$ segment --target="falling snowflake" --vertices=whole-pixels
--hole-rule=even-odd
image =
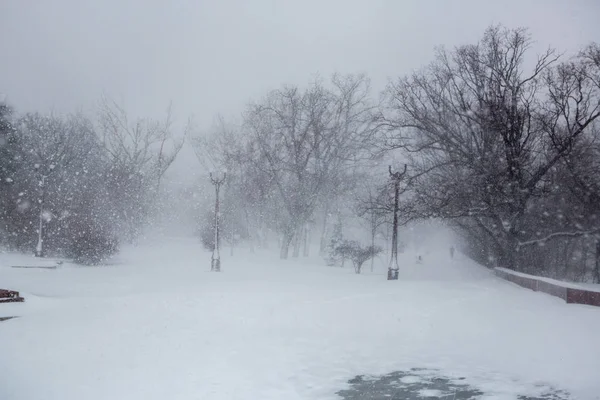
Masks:
[[[50,212],[46,210],[44,211],[43,211],[41,216],[45,223],[46,222],[50,222],[52,220],[53,216],[54,215]]]
[[[31,205],[29,201],[27,200],[22,201],[18,202],[17,207],[17,211],[21,213],[23,213],[29,209]]]

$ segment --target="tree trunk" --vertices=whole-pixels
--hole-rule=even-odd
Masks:
[[[268,244],[268,230],[263,216],[260,216],[259,219],[259,232],[260,230],[259,239],[259,247],[266,249],[269,247]],[[262,213],[266,211],[263,209],[261,210],[261,215],[265,215]]]
[[[518,249],[518,241],[516,237],[509,232],[506,237],[506,244],[499,248],[499,262],[500,266],[515,271],[519,270],[518,259],[519,254]]]
[[[587,268],[589,248],[589,244],[587,240],[583,239],[579,241],[581,245],[581,255],[579,259],[579,264],[578,281],[585,282],[587,272]]]
[[[45,204],[45,178],[43,175],[40,182],[41,190],[42,190],[40,200],[39,222],[38,233],[38,239],[35,251],[35,257],[44,257],[43,235],[44,235],[43,229],[44,229],[43,213]]]
[[[255,250],[254,248],[255,244],[254,241],[256,240],[256,236],[257,236],[255,232],[253,232],[253,228],[251,227],[249,214],[247,208],[244,208],[246,223],[246,230],[249,241],[250,248],[250,252],[254,254]]]
[[[329,212],[329,208],[330,207],[326,206],[323,219],[323,224],[321,233],[320,244],[319,253],[320,255],[324,255],[326,251],[327,245],[327,233],[328,235],[327,225]]]
[[[371,232],[371,244],[373,250],[375,247],[375,238],[376,232],[377,231],[373,230]],[[374,272],[374,262],[375,256],[371,257],[371,267],[370,265],[371,272]]]
[[[511,270],[516,270],[516,264],[514,254],[511,254],[511,251],[507,249],[501,249],[500,252],[498,259],[499,259],[499,265],[504,268],[510,269]]]
[[[303,254],[304,258],[309,256],[310,247],[309,234],[310,230],[308,224],[305,224],[303,232]]]
[[[596,239],[595,260],[595,264],[593,278],[593,283],[595,283],[600,284],[600,238]]]
[[[293,248],[293,256],[294,258],[298,258],[300,253],[301,243],[302,228],[296,230],[293,240],[294,247]]]
[[[284,235],[281,239],[280,259],[288,259],[289,255],[289,248],[291,244],[293,237],[293,235],[287,234],[284,234]]]
[[[219,224],[220,212],[220,205],[219,200],[220,186],[221,182],[214,181],[215,189],[215,201],[214,224],[214,245],[211,260],[211,271],[220,272],[220,228]]]

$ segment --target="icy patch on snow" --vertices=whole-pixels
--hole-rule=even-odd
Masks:
[[[413,376],[409,375],[410,376],[405,376],[400,379],[400,383],[401,382],[405,384],[411,384],[419,382],[423,380],[421,378],[417,376]]]
[[[433,369],[413,368],[408,371],[398,371],[376,377],[358,376],[348,381],[351,387],[337,392],[344,400],[377,400],[387,398],[410,400],[416,400],[424,398],[433,399],[471,400],[476,399],[551,400],[568,400],[572,397],[565,391],[557,390],[547,385],[528,385],[501,374],[490,374],[486,377],[481,375],[476,379],[471,378],[445,376],[441,371]]]
[[[430,397],[439,398],[445,395],[442,391],[434,389],[422,389],[418,391],[419,398],[420,397]]]

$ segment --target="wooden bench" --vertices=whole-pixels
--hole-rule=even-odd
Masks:
[[[0,289],[0,303],[17,302],[23,302],[24,298],[19,296],[19,292],[10,290]]]

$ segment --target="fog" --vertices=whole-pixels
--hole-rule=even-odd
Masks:
[[[39,154],[29,161],[38,137],[59,138],[61,129],[74,129],[81,137],[76,148],[69,148],[81,165],[65,165],[55,182],[58,195],[62,182],[83,168],[101,171],[100,188],[109,180],[115,185],[91,197],[104,196],[103,214],[118,207],[105,205],[112,200],[122,208],[120,216],[103,215],[103,220],[136,221],[133,209],[172,230],[190,233],[209,227],[214,191],[208,180],[208,165],[236,170],[229,179],[238,179],[237,190],[232,182],[224,196],[225,207],[244,212],[231,220],[262,220],[247,232],[268,228],[274,241],[307,223],[313,226],[312,242],[323,244],[337,217],[359,227],[363,239],[375,235],[360,222],[372,208],[360,208],[365,193],[373,192],[386,211],[385,224],[389,224],[392,204],[387,164],[410,164],[402,194],[401,225],[432,218],[444,221],[469,217],[481,206],[466,187],[464,207],[449,211],[432,196],[429,203],[414,198],[434,189],[449,193],[456,188],[447,182],[456,177],[428,176],[429,180],[416,183],[425,174],[427,162],[433,163],[430,153],[414,152],[417,142],[389,142],[403,139],[407,109],[393,97],[411,88],[389,84],[440,61],[441,47],[453,56],[457,47],[478,43],[485,49],[487,28],[501,25],[511,31],[524,26],[533,40],[523,45],[528,55],[518,59],[520,77],[535,65],[536,56],[553,47],[566,63],[600,36],[597,20],[600,5],[594,0],[567,3],[556,0],[487,2],[468,0],[457,2],[407,1],[218,1],[102,1],[56,0],[0,3],[0,91],[23,135],[24,164],[20,167],[8,165],[5,171],[18,170],[21,178],[8,174],[4,181],[14,183],[6,200],[36,204],[36,185],[58,154]],[[266,155],[281,154],[285,139],[271,121],[282,114],[264,115],[264,109],[285,110],[284,99],[297,93],[287,89],[296,88],[302,100],[319,98],[323,112],[333,116],[335,107],[355,108],[354,118],[321,121],[331,133],[344,124],[354,127],[342,156],[321,157],[315,165],[309,151],[305,165],[288,165],[298,154],[273,161]],[[513,216],[538,207],[537,213],[564,216],[563,210],[550,210],[527,197],[520,211],[501,212],[490,221],[492,231],[502,226],[520,236],[509,248],[566,230],[565,226],[516,231]],[[137,123],[153,138],[142,150],[119,130]],[[40,210],[40,215],[63,215],[73,196],[66,192],[53,199],[56,211]],[[569,224],[580,232],[589,232],[580,219],[596,213],[578,209]],[[580,142],[582,150],[595,133],[595,114],[588,108],[590,124]],[[552,99],[530,115],[548,123]],[[479,261],[500,259],[498,251],[485,246]],[[355,175],[351,188],[339,194],[349,167]],[[88,132],[98,132],[105,149],[90,157],[98,139]],[[556,132],[545,132],[538,141],[553,140],[556,147]],[[136,195],[129,194],[131,176],[138,176]],[[539,159],[524,162],[525,178]],[[46,120],[40,116],[20,118],[30,112],[56,116]],[[545,80],[552,71],[554,60],[542,68]],[[55,125],[51,134],[41,132],[49,120]],[[305,170],[317,174],[307,181],[299,171]],[[358,101],[352,106],[344,105],[345,95]],[[558,157],[567,161],[564,149],[557,147]],[[541,187],[546,181],[518,183]],[[265,208],[272,212],[272,220],[265,222]],[[497,38],[509,53],[510,42]],[[479,179],[481,171],[471,173],[469,180]],[[283,177],[290,167],[299,174]],[[31,172],[28,162],[43,166]],[[32,224],[20,214],[20,225]],[[123,228],[132,241],[133,228]],[[551,178],[558,182],[565,178],[559,173]],[[82,116],[60,118],[76,111]],[[381,126],[396,127],[383,134]],[[545,82],[550,94],[555,83]],[[541,100],[545,95],[531,87]],[[328,167],[315,171],[319,162]],[[435,169],[446,163],[437,159]],[[289,213],[296,226],[289,227]],[[562,202],[571,195],[558,195]],[[339,146],[333,135],[327,139]],[[307,105],[301,112],[311,115]],[[369,114],[369,122],[358,116]],[[248,193],[256,197],[241,200]],[[427,111],[442,112],[432,106]]]
[[[5,93],[13,106],[22,111],[47,110],[69,112],[79,108],[92,111],[100,96],[105,93],[116,99],[133,115],[152,116],[162,113],[171,100],[179,120],[193,113],[201,126],[210,123],[215,114],[236,115],[248,101],[284,83],[304,84],[316,73],[326,76],[335,71],[344,73],[367,72],[371,78],[375,89],[381,89],[387,80],[408,72],[431,60],[434,46],[453,46],[472,42],[491,24],[501,23],[509,27],[529,27],[539,50],[550,45],[567,52],[576,50],[600,35],[597,19],[600,4],[593,0],[571,2],[543,0],[488,2],[464,0],[458,2],[373,0],[289,1],[183,1],[108,0],[97,2],[84,2],[77,0],[3,1],[0,5],[0,92]]]
[[[600,257],[600,0],[529,0],[0,0],[0,399],[116,400],[121,399],[371,399],[406,398],[598,399],[600,357]]]

